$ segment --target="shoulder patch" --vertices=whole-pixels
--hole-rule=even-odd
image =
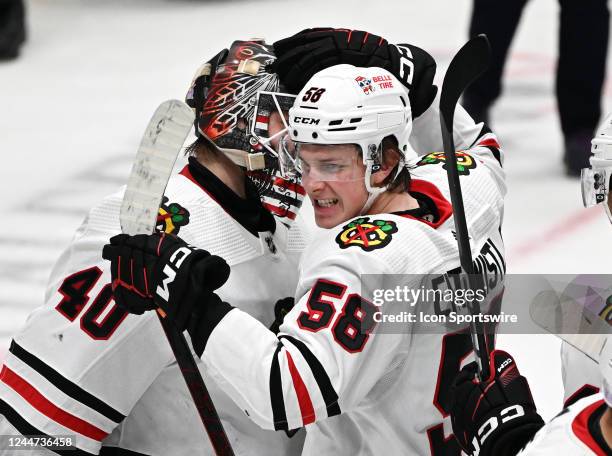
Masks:
[[[470,154],[463,152],[456,152],[457,162],[457,167],[459,175],[470,175],[470,170],[476,168],[477,163]],[[432,164],[444,163],[443,169],[447,169],[444,152],[433,152],[423,157],[417,164],[417,166]]]
[[[352,221],[343,227],[341,232],[336,236],[335,241],[342,250],[353,246],[358,247],[365,251],[370,251],[383,248],[391,242],[392,238],[392,234],[397,232],[398,230],[395,222],[387,220],[372,220],[371,222],[369,217],[362,217]]]
[[[164,196],[158,214],[156,227],[158,231],[177,235],[179,232],[181,227],[188,224],[190,215],[189,211],[177,203],[168,203],[168,197]]]

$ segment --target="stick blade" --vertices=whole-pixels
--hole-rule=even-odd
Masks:
[[[158,212],[164,192],[178,154],[193,124],[194,118],[193,110],[182,101],[174,100],[168,100],[160,105],[153,115],[146,129],[137,152],[130,175],[120,211],[120,223],[122,232],[132,235],[143,233],[152,233],[155,229]]]
[[[469,40],[457,53],[450,63],[445,75],[443,82],[440,103],[440,108],[441,112],[451,113],[451,119],[455,107],[463,91],[486,70],[489,64],[490,52],[490,45],[486,35],[482,34]],[[446,119],[449,125],[452,123]]]

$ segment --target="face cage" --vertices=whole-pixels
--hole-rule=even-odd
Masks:
[[[276,139],[280,142],[280,137],[287,133],[288,125],[283,112],[288,112],[295,99],[294,95],[272,92],[260,91],[257,95],[253,116],[250,127],[250,137],[249,141],[251,153],[263,153],[266,157],[266,169],[246,172],[248,176],[255,184],[259,192],[264,206],[281,222],[288,225],[294,220],[302,204],[305,192],[298,180],[292,176],[286,175],[279,169],[279,164]],[[271,119],[274,121],[272,127],[280,129],[270,135]]]
[[[612,168],[584,168],[581,172],[581,185],[583,205],[588,208],[603,203],[604,207],[609,220],[612,224],[612,199],[610,195],[612,180]]]
[[[252,149],[256,151],[266,151],[276,158],[278,158],[278,144],[283,136],[287,134],[289,127],[285,115],[293,105],[296,97],[295,95],[265,91],[258,92],[250,128],[250,141]],[[273,127],[278,128],[278,131],[270,132],[271,124],[271,120],[275,120]]]

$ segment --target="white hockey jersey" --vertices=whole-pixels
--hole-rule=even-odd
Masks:
[[[565,342],[562,342],[561,347],[562,375],[564,390],[564,405],[570,405],[581,398],[593,395],[600,390],[599,386],[603,381],[598,364],[583,353]]]
[[[471,360],[471,346],[468,334],[413,334],[408,323],[405,330],[392,333],[357,330],[364,321],[369,321],[376,307],[362,298],[362,274],[378,274],[379,281],[369,286],[384,288],[384,277],[390,274],[443,274],[458,267],[459,260],[443,154],[432,153],[423,158],[416,169],[411,170],[413,195],[427,198],[436,208],[433,221],[395,214],[376,214],[358,217],[332,229],[320,232],[305,251],[300,266],[300,277],[296,293],[296,305],[285,318],[278,337],[250,316],[237,309],[231,310],[212,331],[202,357],[210,374],[253,420],[266,429],[293,429],[306,426],[307,434],[303,454],[310,455],[422,455],[461,454],[452,434],[449,416],[449,386],[461,366]],[[488,134],[479,139],[478,146],[465,153],[457,153],[473,257],[500,287],[505,270],[500,229],[505,188],[498,147],[494,135]]]
[[[101,258],[102,247],[110,237],[120,232],[119,213],[123,190],[93,208],[53,270],[46,295],[46,303],[30,315],[24,328],[14,337],[0,374],[0,412],[7,420],[0,434],[10,434],[16,430],[23,434],[76,435],[77,447],[85,454],[98,454],[103,444],[146,455],[177,455],[214,454],[155,313],[142,316],[129,315],[114,305],[111,293],[109,263]],[[158,219],[160,229],[178,234],[188,242],[224,257],[232,268],[229,280],[218,293],[266,326],[274,319],[274,304],[277,299],[294,295],[298,256],[304,245],[293,229],[291,234],[278,222],[274,233],[264,232],[257,237],[235,221],[201,186],[187,168],[170,179]],[[202,370],[203,376],[236,454],[298,454],[301,446],[299,435],[290,440],[285,433],[263,430],[250,421]]]
[[[115,307],[110,291],[109,264],[101,259],[101,249],[110,237],[120,232],[118,213],[123,193],[119,191],[94,208],[56,264],[51,275],[44,305],[31,314],[24,328],[16,335],[0,376],[0,429],[0,434],[75,434],[81,454],[103,454],[110,448],[120,448],[149,456],[211,453],[211,448],[155,315],[136,316],[126,315]],[[160,213],[161,229],[178,234],[188,242],[224,257],[232,268],[230,280],[218,291],[222,298],[255,318],[267,327],[273,319],[273,303],[280,298],[294,295],[297,282],[297,257],[304,246],[299,230],[291,229],[287,234],[281,225],[272,236],[255,237],[235,221],[186,173],[171,177]],[[296,454],[302,446],[299,434],[288,440],[284,432],[261,431],[225,393],[215,386],[213,381],[202,368],[203,375],[236,454]],[[439,126],[439,96],[426,112],[415,120],[410,143],[420,155],[442,148]],[[458,148],[468,148],[479,135],[480,129],[460,106],[455,112],[454,139]],[[278,251],[273,255],[265,239],[271,240]],[[450,427],[447,423],[444,434],[448,434]]]
[[[534,438],[517,456],[546,456],[553,455],[576,456],[608,456],[612,454],[612,450],[603,439],[599,425],[599,418],[607,407],[601,394],[596,394],[580,400],[564,410],[538,431]]]

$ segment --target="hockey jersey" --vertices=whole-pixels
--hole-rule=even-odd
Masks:
[[[295,307],[286,315],[278,337],[242,310],[232,309],[211,332],[203,356],[208,372],[251,419],[266,429],[293,429],[305,426],[307,433],[303,454],[418,455],[460,454],[460,449],[453,437],[449,418],[450,384],[462,365],[472,360],[469,334],[416,333],[407,322],[403,330],[377,331],[371,319],[376,307],[363,297],[363,274],[376,274],[368,288],[384,287],[385,278],[392,274],[444,274],[457,268],[459,260],[443,154],[433,153],[422,158],[412,175],[411,193],[435,206],[431,218],[415,218],[407,213],[362,215],[333,229],[321,231],[307,248],[301,260]],[[484,134],[472,150],[457,153],[472,251],[476,263],[498,287],[502,286],[505,268],[500,230],[505,189],[498,145],[493,134]]]
[[[570,405],[584,397],[590,396],[598,392],[603,381],[598,364],[583,353],[566,342],[562,342],[561,347],[562,375],[564,390],[564,405]]]
[[[599,424],[599,419],[607,407],[601,394],[596,394],[580,400],[564,410],[538,431],[534,438],[517,456],[540,456],[556,455],[579,456],[607,456],[612,454],[612,449],[608,446],[603,438]]]
[[[597,363],[583,353],[566,342],[562,342],[561,348],[562,374],[564,389],[564,405],[569,405],[582,398],[597,393],[603,381],[600,369]],[[591,299],[585,301],[585,291],[592,287],[593,290],[605,290],[609,284],[604,276],[599,275],[579,274],[563,289],[563,294],[581,304],[586,306],[592,315],[597,315],[612,325],[612,321],[609,317],[612,313],[612,299],[605,295],[599,297],[603,299]],[[584,328],[576,328],[576,331],[584,331]]]
[[[102,247],[110,237],[120,232],[119,211],[124,190],[108,197],[92,210],[53,269],[46,294],[46,303],[30,315],[24,328],[14,337],[0,374],[0,414],[6,418],[4,430],[0,425],[0,434],[75,435],[80,454],[98,454],[102,447],[115,447],[145,455],[169,455],[214,454],[156,315],[129,315],[113,303],[108,263],[101,258]],[[263,325],[270,325],[274,318],[273,305],[277,299],[292,296],[295,290],[297,259],[304,245],[298,231],[289,232],[278,222],[273,232],[252,233],[234,219],[198,177],[191,162],[183,171],[170,179],[158,217],[158,229],[177,234],[192,244],[224,257],[231,267],[230,280],[217,292]],[[299,454],[299,436],[291,440],[283,433],[263,430],[250,421],[202,370],[205,381],[236,454]]]
[[[133,454],[156,455],[208,454],[212,451],[159,323],[154,315],[128,316],[113,304],[108,263],[101,259],[101,249],[110,237],[120,232],[119,212],[123,191],[118,191],[93,208],[69,245],[58,260],[51,274],[44,304],[30,315],[25,326],[15,337],[0,373],[0,419],[0,434],[22,434],[75,435],[80,454],[104,454],[115,448],[130,450]],[[280,298],[294,295],[297,284],[297,258],[306,243],[300,229],[287,230],[279,223],[274,233],[251,233],[224,210],[224,204],[216,200],[188,169],[170,179],[159,215],[159,229],[177,234],[190,243],[224,257],[233,269],[229,281],[218,291],[220,296],[267,327],[273,319],[273,303]],[[300,435],[287,439],[284,432],[261,431],[204,370],[200,369],[236,454],[298,454],[301,447]],[[439,126],[439,96],[425,112],[415,120],[410,143],[420,155],[442,148]],[[467,148],[478,138],[482,125],[476,125],[463,109],[458,107],[455,114],[454,139],[458,148]],[[298,215],[297,226],[310,226],[307,206]],[[440,158],[430,158],[429,162],[442,166]],[[447,422],[444,434],[451,428]]]

